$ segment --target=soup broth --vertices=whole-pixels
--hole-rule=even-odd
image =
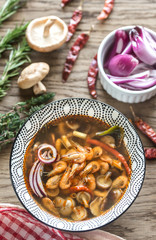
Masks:
[[[27,188],[29,192],[39,205],[53,215],[73,221],[79,221],[102,215],[121,199],[128,185],[130,174],[130,159],[126,149],[122,140],[123,134],[122,129],[117,126],[112,128],[102,121],[91,117],[83,116],[68,116],[48,123],[40,130],[30,142],[25,154],[24,163],[24,175]]]

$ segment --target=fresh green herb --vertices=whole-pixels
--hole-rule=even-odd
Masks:
[[[14,14],[16,13],[17,9],[18,9],[22,6],[25,1],[17,0],[6,0],[5,4],[1,7],[0,12],[0,23],[1,25],[3,21],[4,21],[10,17]]]
[[[44,105],[44,104],[53,98],[55,94],[53,93],[49,93],[42,95],[34,98],[34,97],[26,101],[17,103],[13,108],[12,110],[7,113],[3,114],[0,114],[0,151],[2,147],[13,141],[16,135],[21,127],[31,114],[41,109]]]
[[[31,62],[30,57],[29,59],[28,54],[30,51],[31,50],[26,41],[25,38],[24,38],[22,42],[18,46],[16,50],[15,48],[10,52],[9,59],[6,63],[6,65],[4,69],[3,73],[0,79],[0,99],[6,95],[6,92],[10,85],[10,78],[11,78],[18,75],[19,73],[19,67],[28,62]]]
[[[26,24],[18,26],[17,26],[12,30],[9,29],[5,36],[4,37],[0,37],[0,56],[5,50],[9,50],[12,49],[12,43],[16,43],[14,42],[19,41],[20,38],[25,35],[25,31],[29,23],[26,23]]]

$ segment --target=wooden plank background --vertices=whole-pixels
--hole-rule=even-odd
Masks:
[[[88,70],[91,60],[96,53],[101,42],[107,34],[118,27],[130,25],[141,25],[156,31],[156,0],[116,0],[114,10],[109,18],[103,23],[99,22],[96,18],[103,6],[104,1],[100,0],[85,0],[83,7],[83,20],[79,25],[76,33],[72,40],[68,44],[64,44],[59,50],[44,54],[32,51],[31,56],[32,62],[43,61],[47,62],[51,68],[50,72],[44,81],[48,91],[52,91],[56,93],[55,100],[70,97],[86,97],[90,98],[88,91],[86,79]],[[128,240],[156,240],[156,234],[156,161],[147,161],[146,175],[143,187],[138,197],[131,207],[122,216],[112,223],[102,228],[102,229],[111,233],[116,234]],[[60,0],[56,1],[52,0],[27,0],[26,5],[22,8],[12,17],[0,26],[0,35],[3,36],[9,28],[13,29],[16,24],[20,24],[22,21],[26,22],[38,17],[51,15],[55,15],[61,18],[68,24],[73,12],[79,4],[79,0],[73,0],[63,11],[60,7]],[[91,24],[95,24],[95,28],[91,35],[90,39],[86,46],[81,52],[70,76],[66,84],[62,84],[61,75],[63,67],[69,48],[78,35],[82,32],[89,30]],[[0,202],[20,204],[15,194],[11,184],[9,172],[9,160],[11,145],[0,152]],[[18,102],[33,95],[32,90],[20,90],[17,85],[17,78],[12,81],[11,86],[6,97],[0,102],[0,112],[4,113],[10,110],[13,105]],[[156,130],[156,97],[153,98],[143,103],[133,104],[133,107],[137,114],[147,122]],[[132,117],[128,104],[120,102],[114,99],[104,91],[98,78],[97,86],[98,100],[102,101],[113,106],[123,113],[128,119]],[[154,145],[143,134],[138,131],[139,134],[145,147]],[[8,53],[5,53],[0,61],[0,74],[2,73]],[[6,1],[0,0],[0,7]]]

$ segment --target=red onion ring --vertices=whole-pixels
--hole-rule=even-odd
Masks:
[[[29,178],[29,183],[32,190],[36,196],[41,198],[46,196],[47,195],[45,191],[42,183],[41,176],[43,171],[43,167],[42,163],[38,160],[36,161],[35,161],[30,171]]]
[[[38,160],[35,162],[34,163],[30,171],[29,176],[29,183],[32,190],[37,197],[38,195],[34,185],[34,172],[39,162],[39,160]]]
[[[49,144],[43,144],[39,147],[38,152],[38,157],[41,162],[45,164],[49,164],[55,162],[57,158],[57,151],[55,147]],[[43,153],[42,152],[45,148],[45,151],[49,151],[50,150],[52,153],[52,157],[50,158],[43,157]],[[48,150],[46,150],[47,148]]]
[[[44,197],[47,196],[47,195],[44,189],[41,178],[43,171],[43,165],[40,161],[36,168],[36,180],[37,186],[39,190]]]

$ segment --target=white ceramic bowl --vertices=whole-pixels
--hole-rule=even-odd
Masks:
[[[115,220],[128,209],[136,198],[140,190],[143,183],[145,172],[145,159],[143,146],[139,137],[134,127],[124,115],[114,108],[104,103],[92,99],[76,98],[70,98],[68,99],[64,99],[52,102],[33,114],[26,122],[20,130],[13,145],[10,160],[10,171],[12,183],[15,191],[19,199],[25,208],[36,218],[42,222],[52,227],[69,231],[83,231],[92,230],[103,226]],[[23,171],[23,163],[26,150],[31,140],[38,131],[40,129],[47,123],[65,116],[69,116],[72,115],[83,115],[93,117],[101,120],[112,126],[117,125],[124,128],[124,143],[130,156],[132,165],[132,172],[129,184],[127,189],[120,201],[107,212],[104,214],[94,218],[87,220],[76,222],[58,218],[50,214],[46,211],[40,208],[31,194],[28,190],[25,183]]]
[[[130,103],[136,103],[143,102],[149,99],[155,95],[156,93],[156,86],[154,86],[148,89],[140,91],[134,91],[122,88],[111,82],[107,76],[103,67],[103,63],[104,63],[107,52],[113,42],[115,34],[116,31],[120,29],[120,30],[124,30],[129,31],[136,26],[126,26],[128,27],[123,27],[115,30],[107,35],[102,42],[99,48],[98,53],[98,63],[100,80],[103,87],[112,97],[120,101]],[[146,30],[156,37],[156,33],[151,30],[146,28]]]

